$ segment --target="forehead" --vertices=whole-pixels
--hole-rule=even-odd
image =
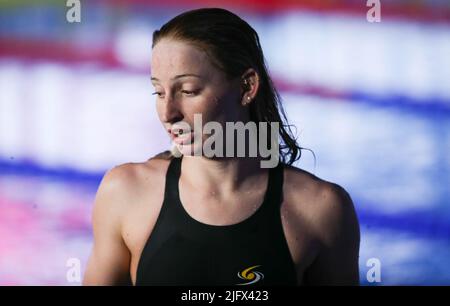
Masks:
[[[187,73],[191,73],[203,75],[209,75],[214,69],[206,53],[194,45],[188,43],[175,40],[163,39],[154,46],[152,53],[152,61],[151,66],[152,72],[152,76],[162,80],[163,79],[169,79],[176,75]]]

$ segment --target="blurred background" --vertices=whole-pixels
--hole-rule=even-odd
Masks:
[[[206,6],[217,6],[232,10],[250,23],[259,34],[271,74],[280,91],[290,122],[296,125],[300,144],[313,150],[317,158],[315,165],[311,152],[305,151],[296,165],[324,179],[339,183],[351,194],[360,220],[361,230],[360,276],[362,285],[450,285],[450,4],[449,0],[381,1],[381,22],[368,22],[366,1],[261,0],[205,1],[81,0],[81,23],[68,23],[66,0],[12,1],[0,0],[0,285],[80,285],[67,275],[73,259],[78,260],[83,272],[92,244],[90,214],[96,190],[106,170],[124,162],[141,162],[169,147],[169,141],[156,116],[150,80],[151,36],[153,31],[174,16],[186,10]],[[367,277],[373,258],[381,264],[381,280],[373,283]]]

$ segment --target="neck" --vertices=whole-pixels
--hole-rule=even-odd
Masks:
[[[182,175],[187,182],[195,189],[206,191],[208,193],[215,194],[219,196],[230,194],[242,190],[250,190],[261,178],[261,174],[268,171],[260,167],[260,158],[220,158],[212,159],[201,156],[184,156],[182,164]]]

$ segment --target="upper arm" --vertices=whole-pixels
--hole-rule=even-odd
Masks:
[[[124,208],[127,200],[124,190],[128,178],[126,172],[121,167],[117,167],[108,172],[103,178],[96,195],[92,215],[92,223],[93,227],[94,243],[84,276],[83,285],[105,285],[126,284],[130,283],[129,269],[130,261],[130,253],[122,238],[121,229],[121,220],[123,217]]]
[[[319,194],[318,200],[320,208],[316,221],[316,228],[321,246],[317,256],[306,272],[305,279],[306,283],[317,285],[359,285],[359,252],[360,236],[359,225],[353,203],[348,193],[341,186],[334,184],[326,183],[326,187],[321,190]]]

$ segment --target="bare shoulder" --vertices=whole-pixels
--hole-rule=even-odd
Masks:
[[[290,220],[289,224],[294,224],[289,227],[291,235],[298,239],[291,239],[294,252],[297,248],[301,250],[311,246],[312,252],[305,265],[299,264],[298,268],[304,283],[320,285],[359,285],[359,248],[360,238],[359,225],[352,200],[348,192],[338,184],[324,180],[306,171],[293,167],[287,166],[284,176],[285,180],[283,191],[285,197],[282,207],[282,212]],[[312,241],[315,243],[299,245],[296,241]]]
[[[285,203],[285,209],[307,223],[310,230],[319,240],[325,244],[331,244],[343,234],[347,235],[352,234],[358,237],[359,233],[359,227],[352,199],[347,191],[338,184],[324,180],[304,170],[291,166],[286,166],[284,187]]]
[[[135,216],[143,216],[143,207],[148,207],[150,213],[157,210],[151,205],[142,205],[142,203],[153,203],[145,200],[149,193],[153,194],[150,189],[158,188],[163,174],[165,165],[168,161],[153,159],[143,163],[128,163],[117,166],[107,171],[102,180],[96,194],[92,215],[94,242],[90,258],[87,266],[83,283],[88,284],[128,284],[134,280],[134,274],[130,280],[130,263],[134,262],[134,255],[140,238],[137,234],[142,233],[142,229],[139,225],[143,223]],[[133,229],[132,225],[137,226]]]
[[[127,163],[116,166],[107,171],[102,180],[97,192],[95,205],[101,207],[94,207],[94,212],[96,209],[103,210],[107,210],[109,215],[113,213],[119,216],[125,216],[129,210],[133,208],[132,206],[140,203],[143,197],[147,195],[152,188],[159,188],[164,182],[165,173],[169,164],[169,160],[156,158],[152,158],[147,161],[140,163]],[[101,216],[105,214],[98,214]]]
[[[101,186],[106,191],[113,193],[117,196],[131,196],[136,193],[143,184],[150,186],[164,178],[170,159],[151,158],[143,163],[127,163],[116,166],[107,172],[106,173],[102,181]]]

